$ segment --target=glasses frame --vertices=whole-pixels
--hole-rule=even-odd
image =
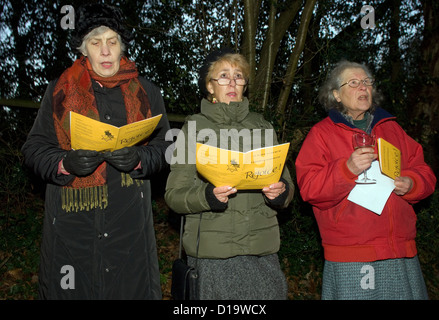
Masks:
[[[232,80],[234,80],[236,86],[244,86],[248,84],[248,80],[244,78],[231,78],[233,79],[227,78],[222,78],[216,79],[212,78],[209,80],[212,80],[217,81],[218,85],[222,86],[226,86],[231,84]],[[221,84],[218,82],[222,80],[228,80],[230,81],[226,84]],[[245,81],[244,84],[238,84],[236,80],[241,80],[241,79]]]
[[[360,85],[360,83],[363,83],[364,86],[373,86],[374,82],[375,84],[375,79],[368,77],[367,78],[360,80],[362,79],[351,79],[345,83],[344,83],[338,87],[341,88],[346,85],[349,85],[349,87],[354,88],[358,88]],[[354,80],[360,81],[359,82],[357,86],[353,86],[349,83]],[[370,84],[366,84],[366,80],[367,81],[370,80],[371,82]]]

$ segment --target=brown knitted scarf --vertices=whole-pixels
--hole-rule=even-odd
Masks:
[[[58,80],[53,93],[53,115],[56,134],[61,148],[71,150],[70,129],[70,119],[69,112],[73,111],[96,120],[100,120],[91,80],[95,80],[105,87],[111,88],[119,86],[123,95],[128,123],[139,121],[151,117],[150,105],[147,94],[138,79],[138,73],[134,62],[122,57],[119,70],[114,76],[105,78],[97,75],[92,68],[88,58],[83,56],[74,62],[72,66],[65,71]],[[63,208],[67,211],[87,210],[98,207],[105,208],[108,202],[106,180],[106,165],[104,161],[92,174],[86,177],[77,177],[67,186],[63,188]]]

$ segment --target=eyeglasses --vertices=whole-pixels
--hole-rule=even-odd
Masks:
[[[235,78],[231,79],[227,78],[223,78],[215,79],[211,78],[211,80],[217,81],[218,85],[225,86],[230,84],[232,80],[234,80],[236,85],[239,86],[243,86],[247,84],[247,80],[243,78]]]
[[[348,85],[353,88],[355,88],[359,87],[362,82],[365,86],[372,86],[374,83],[374,79],[370,78],[366,78],[362,80],[356,79],[352,79],[345,83],[339,86],[341,87],[338,88],[344,87],[342,86]]]

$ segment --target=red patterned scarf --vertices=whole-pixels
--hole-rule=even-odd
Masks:
[[[127,123],[136,122],[151,117],[150,105],[147,94],[138,79],[138,73],[134,62],[130,61],[126,57],[122,57],[119,70],[113,77],[100,77],[94,72],[88,59],[84,55],[74,62],[72,66],[65,71],[58,80],[53,93],[53,115],[56,134],[61,147],[66,150],[71,150],[70,131],[70,119],[69,112],[73,111],[96,120],[100,120],[92,85],[91,78],[95,80],[105,87],[111,88],[120,86],[124,100],[127,118]],[[91,176],[83,177],[76,177],[66,188],[71,190],[64,194],[65,199],[80,197],[82,202],[82,197],[91,198],[85,202],[97,202],[98,205],[92,204],[87,204],[92,207],[101,206],[101,193],[106,194],[106,164],[104,161]],[[79,200],[72,200],[77,203]],[[77,190],[82,190],[79,194]]]

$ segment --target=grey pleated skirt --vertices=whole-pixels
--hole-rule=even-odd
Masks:
[[[428,295],[418,258],[417,256],[412,258],[392,259],[369,262],[335,262],[325,261],[323,274],[322,297],[323,300],[424,300],[428,299]]]
[[[263,256],[241,256],[225,259],[198,259],[200,295],[200,300],[286,300],[288,291],[286,279],[281,269],[277,254]],[[188,257],[188,265],[195,266],[195,258]]]

